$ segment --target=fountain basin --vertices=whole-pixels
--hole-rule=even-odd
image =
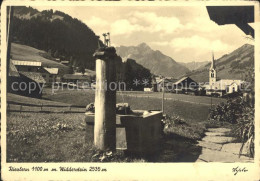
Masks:
[[[160,147],[160,142],[162,135],[162,126],[161,122],[162,118],[162,111],[155,111],[137,110],[133,110],[133,114],[124,115],[116,114],[116,148],[119,149],[127,150],[128,152],[140,154],[150,154],[158,151]],[[86,126],[91,128],[94,133],[94,118],[95,114],[86,112],[85,115]]]

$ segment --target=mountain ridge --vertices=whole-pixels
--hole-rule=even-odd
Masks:
[[[215,60],[215,62],[217,73],[217,77],[220,79],[239,79],[244,80],[248,70],[253,70],[254,68],[254,45],[246,44],[245,44],[240,47],[234,50],[230,53],[226,54]],[[210,62],[196,70],[185,75],[189,76],[193,79],[198,82],[207,82],[208,80],[208,73],[211,62]]]
[[[190,62],[177,62],[183,65],[189,69],[191,71],[197,70],[198,69],[204,66],[210,62],[211,61],[202,61],[200,62],[194,61]]]
[[[122,46],[116,47],[117,52],[121,57],[126,58],[130,58],[134,60],[141,65],[150,70],[152,74],[159,75],[168,76],[178,78],[184,75],[188,72],[189,72],[189,69],[184,66],[179,64],[175,60],[159,51],[160,50],[153,50],[150,46],[143,42],[144,43],[141,43],[136,46]]]

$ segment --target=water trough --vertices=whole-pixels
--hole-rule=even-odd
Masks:
[[[162,125],[161,121],[162,117],[162,111],[134,110],[129,114],[124,115],[120,114],[116,114],[116,148],[119,149],[126,150],[129,152],[139,154],[150,154],[154,153],[158,151],[160,147],[160,142],[162,135]],[[94,133],[95,113],[89,112],[85,112],[85,121],[88,128],[89,126]]]

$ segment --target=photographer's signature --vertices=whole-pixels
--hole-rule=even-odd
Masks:
[[[247,172],[248,171],[246,167],[241,168],[238,166],[234,168],[233,167],[232,172],[235,174],[233,175],[237,175],[239,173]]]

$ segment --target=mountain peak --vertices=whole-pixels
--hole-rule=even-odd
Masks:
[[[243,45],[242,44],[241,48],[244,47],[254,47],[254,45],[247,43]]]
[[[147,44],[143,42],[144,43],[140,43],[137,47],[143,48],[147,48],[151,49]]]
[[[179,64],[170,57],[166,55],[165,55],[158,50],[154,50],[151,48],[145,43],[140,44],[136,46],[122,47],[117,47],[117,54],[122,57],[129,57],[134,60],[139,64],[146,68],[150,70],[152,74],[156,75],[160,75],[175,77],[180,77],[190,71],[184,66]]]

